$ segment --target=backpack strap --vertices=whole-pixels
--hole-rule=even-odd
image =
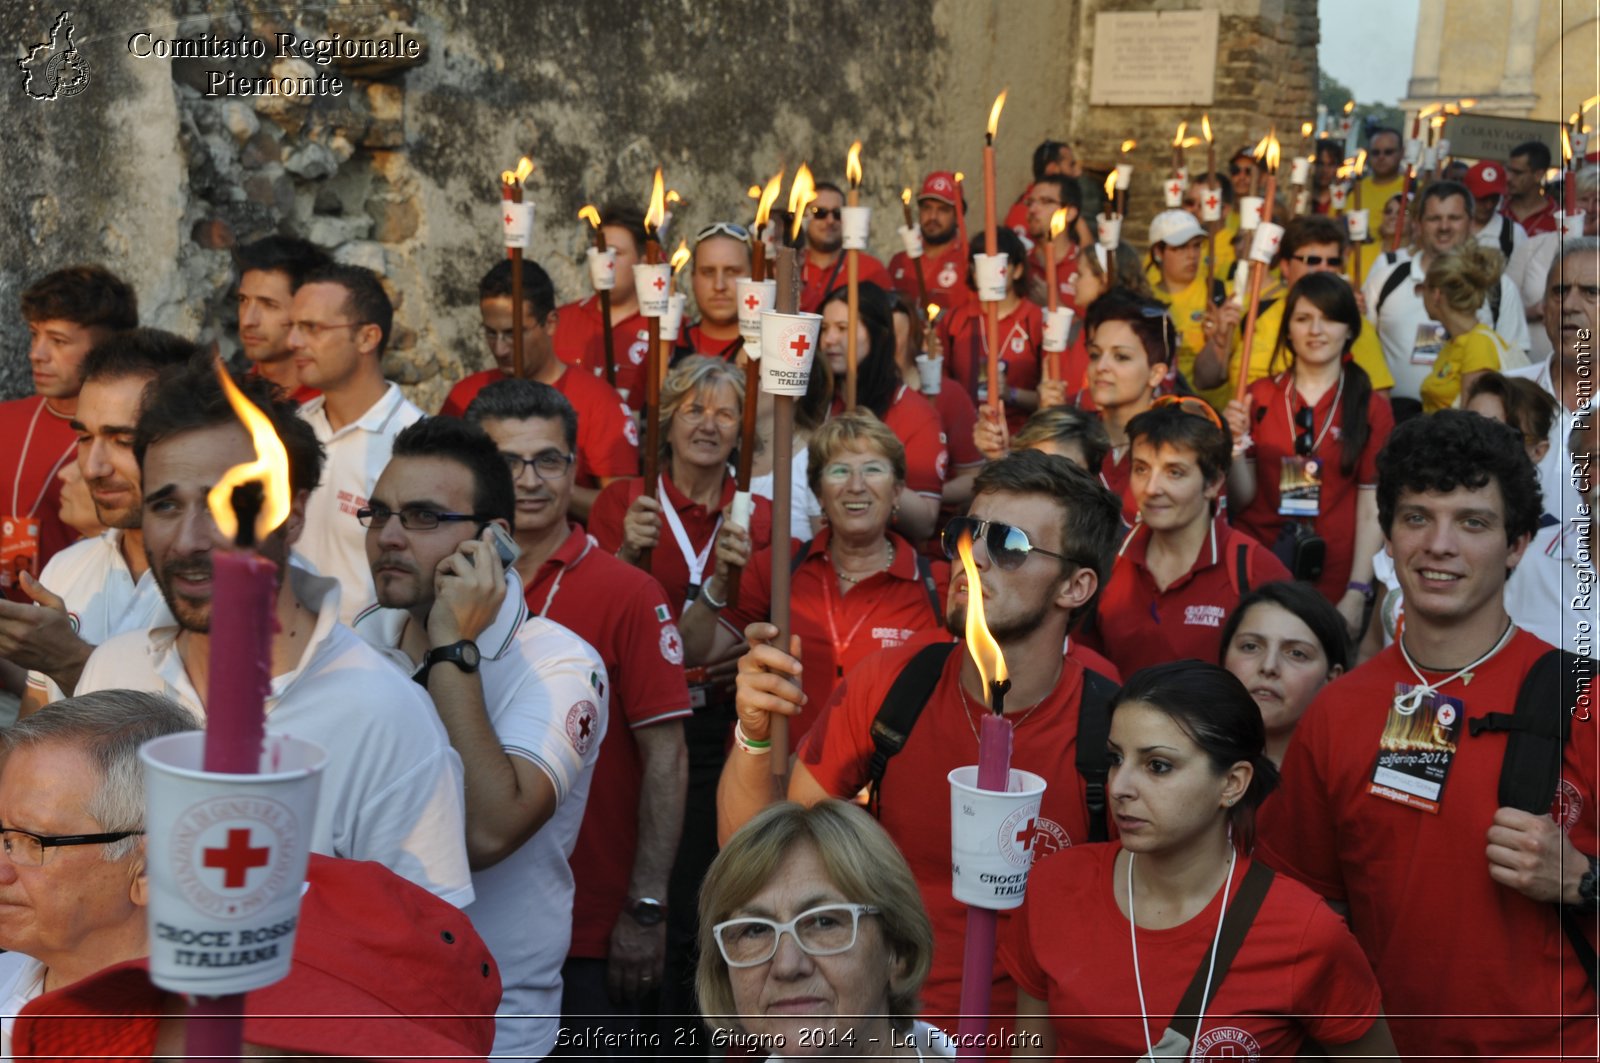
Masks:
[[[1498,329],[1504,290],[1502,278],[1498,276],[1487,292],[1487,300],[1491,315],[1492,328]]]
[[[1120,687],[1115,681],[1091,669],[1085,668],[1080,700],[1078,728],[1076,737],[1075,766],[1085,783],[1087,813],[1089,828],[1089,842],[1100,842],[1109,840],[1107,821],[1107,783],[1109,772],[1109,760],[1106,747],[1109,737],[1110,709]]]
[[[918,553],[915,558],[916,570],[918,577],[921,581],[928,596],[929,603],[936,621],[943,623],[943,615],[937,589],[937,585],[932,573],[930,560],[924,554]]]
[[[1381,310],[1384,303],[1393,292],[1398,289],[1409,275],[1411,270],[1411,262],[1409,260],[1400,263],[1392,269],[1384,281],[1373,312],[1374,319]],[[1385,255],[1392,263],[1396,256],[1394,252],[1386,252]]]
[[[1499,244],[1502,254],[1508,262],[1514,248],[1514,242],[1513,221],[1502,215],[1499,237]]]
[[[1227,909],[1217,935],[1215,969],[1212,973],[1210,949],[1205,952],[1167,1028],[1182,1036],[1187,1044],[1193,1044],[1200,1016],[1215,997],[1263,902],[1274,877],[1274,872],[1262,862],[1252,862]],[[1206,984],[1209,979],[1211,994],[1206,996]]]
[[[901,751],[916,721],[936,687],[946,662],[959,643],[931,643],[913,655],[894,680],[872,724],[870,734],[874,748],[868,767],[869,810],[876,817],[880,812],[882,782],[890,759]]]
[[[806,540],[800,544],[793,554],[791,560],[791,577],[795,574],[801,566],[808,555],[813,540]]]
[[[1237,547],[1235,554],[1234,573],[1234,581],[1237,587],[1241,598],[1249,593],[1251,589],[1248,572],[1249,564],[1249,543],[1240,543]]]

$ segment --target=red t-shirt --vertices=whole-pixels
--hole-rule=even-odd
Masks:
[[[555,353],[570,366],[581,366],[606,383],[604,341],[598,294],[594,294],[559,308],[558,326],[552,340]],[[614,322],[612,329],[615,369],[615,389],[626,393],[629,406],[636,411],[642,407],[645,383],[644,373],[648,352],[648,322],[637,312]]]
[[[575,485],[585,487],[597,486],[600,478],[634,477],[639,473],[638,445],[639,433],[636,421],[616,390],[583,369],[568,368],[552,386],[566,397],[574,408],[578,419],[577,456]],[[440,412],[441,416],[463,416],[471,402],[485,386],[508,377],[496,367],[470,375],[453,387]]]
[[[725,476],[722,494],[715,511],[694,502],[681,493],[666,472],[662,472],[657,497],[663,506],[672,505],[682,523],[690,551],[697,557],[703,556],[698,577],[692,580],[696,588],[715,572],[714,539],[721,526],[721,517],[736,491],[733,476]],[[644,484],[640,477],[612,483],[600,491],[590,511],[588,529],[604,551],[613,555],[623,544],[623,520],[630,504],[643,494]],[[663,513],[659,544],[651,553],[650,574],[661,583],[675,618],[680,615],[689,598],[692,570],[691,559],[686,559]],[[769,546],[772,534],[772,512],[770,500],[755,495],[749,528],[753,553]]]
[[[978,415],[976,406],[971,397],[964,390],[954,387],[942,387],[936,395],[929,397],[937,412],[944,429],[950,465],[957,468],[982,464],[985,460],[972,437]]]
[[[936,612],[930,599],[930,590],[919,572],[915,552],[908,542],[892,531],[887,533],[896,553],[890,569],[868,578],[841,595],[828,552],[831,530],[825,526],[807,549],[805,558],[791,575],[791,631],[801,637],[804,691],[809,702],[789,723],[790,742],[797,743],[815,721],[840,678],[873,653],[898,646],[950,640],[943,623],[943,609],[951,568],[947,562],[929,562],[932,593],[941,606]],[[772,551],[771,547],[755,555],[742,574],[738,604],[722,611],[721,621],[742,639],[746,624],[770,618]]]
[[[1508,200],[1500,213],[1506,217],[1521,224],[1529,237],[1542,233],[1557,232],[1561,229],[1556,215],[1560,208],[1556,202],[1548,197],[1544,197],[1542,206],[1525,218],[1519,218],[1512,212]]]
[[[18,575],[23,569],[36,578],[52,555],[80,538],[76,530],[60,520],[60,469],[76,458],[77,433],[70,426],[70,418],[54,412],[41,395],[0,403],[0,466],[6,475],[0,485],[0,592],[14,601],[31,602],[20,586]]]
[[[943,485],[948,475],[949,461],[946,432],[936,409],[926,397],[902,384],[884,418],[884,423],[899,439],[906,451],[906,484],[915,492],[935,498],[941,498]]]
[[[804,261],[802,276],[803,285],[799,306],[802,311],[817,313],[828,293],[847,284],[848,278],[846,252],[840,251],[836,263],[825,266],[814,265],[808,254]],[[888,291],[894,288],[889,273],[881,261],[869,253],[859,252],[858,278],[861,283],[871,282]]]
[[[975,301],[964,305],[952,314],[941,316],[938,327],[945,356],[945,372],[982,404],[987,398],[987,365],[988,343],[986,320],[982,304]],[[1040,378],[1039,358],[1042,342],[1042,313],[1039,306],[1027,300],[1020,300],[1014,310],[999,319],[1000,361],[1006,387],[1027,390],[1037,389]],[[1029,412],[1008,403],[1006,407],[1009,430],[1016,432],[1026,420]]]
[[[883,782],[880,822],[911,865],[934,929],[933,965],[922,992],[925,1017],[953,1032],[956,1023],[943,1017],[958,1015],[967,908],[952,897],[950,807],[946,777],[952,769],[978,762],[977,718],[986,708],[965,695],[958,682],[965,649],[958,647],[946,662],[939,682],[900,753],[891,761]],[[1074,762],[1083,666],[1069,655],[1053,692],[1033,709],[1010,715],[1016,730],[1011,767],[1040,774],[1048,783],[1033,834],[1024,845],[1038,858],[1088,839],[1084,784]],[[893,682],[917,649],[902,647],[869,656],[837,684],[830,701],[797,749],[798,755],[823,790],[848,799],[863,787],[874,748],[869,729]],[[1015,986],[997,962],[991,1005],[994,1031],[1008,1027],[1015,1010]]]
[[[1113,452],[1108,453],[1102,464],[1101,479],[1103,485],[1121,499],[1123,504],[1123,520],[1131,526],[1137,519],[1138,506],[1131,489],[1131,447],[1123,453],[1120,459],[1115,457]]]
[[[1388,399],[1375,393],[1368,400],[1369,435],[1352,477],[1341,473],[1342,440],[1338,414],[1333,403],[1337,388],[1329,390],[1315,405],[1313,438],[1322,437],[1314,453],[1321,464],[1322,476],[1316,531],[1328,544],[1323,574],[1316,584],[1319,591],[1335,604],[1345,594],[1353,563],[1358,490],[1377,484],[1376,458],[1395,426]],[[1294,418],[1305,404],[1296,393],[1291,394],[1293,373],[1258,380],[1249,387],[1250,426],[1256,469],[1256,493],[1252,502],[1233,517],[1234,523],[1262,544],[1275,543],[1284,519],[1279,513],[1282,459],[1296,457]]]
[[[999,951],[1006,970],[1028,994],[1048,1004],[1059,1053],[1075,1058],[1133,1060],[1147,1052],[1140,1002],[1141,983],[1151,1042],[1159,1042],[1196,970],[1208,961],[1219,920],[1223,891],[1187,922],[1167,929],[1137,929],[1140,979],[1136,982],[1128,920],[1119,907],[1112,880],[1120,842],[1074,847],[1031,871],[1024,903],[1006,925]],[[1365,956],[1344,922],[1315,893],[1286,876],[1276,875],[1225,977],[1216,985],[1197,1032],[1194,1059],[1292,1059],[1308,1034],[1326,1046],[1348,1044],[1366,1033],[1383,1007],[1379,990]],[[1241,856],[1234,870],[1230,905],[1251,863]]]
[[[607,957],[611,931],[626,901],[637,843],[639,803],[643,766],[633,731],[683,719],[692,714],[683,666],[683,645],[662,587],[648,575],[599,549],[580,526],[571,524],[568,537],[524,589],[529,611],[564,625],[595,648],[605,665],[609,682],[607,731],[599,751],[580,830],[570,861],[576,885],[570,956],[593,958]]]
[[[1463,1059],[1596,1058],[1595,998],[1560,924],[1560,909],[1495,883],[1489,875],[1485,837],[1499,804],[1496,792],[1509,734],[1486,730],[1475,736],[1462,724],[1457,752],[1446,775],[1436,815],[1369,793],[1377,755],[1398,683],[1418,682],[1395,645],[1323,689],[1300,721],[1282,766],[1282,786],[1261,810],[1259,857],[1330,898],[1350,903],[1350,923],[1382,986],[1386,1017],[1401,1056]],[[1594,726],[1576,721],[1564,751],[1553,815],[1579,850],[1593,856],[1600,847]],[[1474,669],[1473,681],[1444,683],[1441,693],[1462,702],[1464,720],[1512,709],[1523,678],[1549,646],[1520,630],[1502,651]],[[1423,673],[1429,681],[1443,680],[1446,673]]]
[[[1213,663],[1219,661],[1222,627],[1241,597],[1238,550],[1245,549],[1243,568],[1249,587],[1292,578],[1282,563],[1259,543],[1218,518],[1211,521],[1210,532],[1190,570],[1161,591],[1146,566],[1146,552],[1153,532],[1141,523],[1127,536],[1098,599],[1094,629],[1084,637],[1108,656],[1125,676],[1150,665],[1191,658]]]
[[[1075,282],[1079,269],[1078,263],[1079,251],[1078,246],[1069,241],[1067,251],[1057,256],[1056,265],[1056,282],[1059,305],[1077,311],[1075,296]],[[1042,249],[1037,246],[1027,256],[1027,276],[1030,293],[1036,290],[1041,293],[1047,293],[1046,283],[1047,279],[1046,266]]]
[[[1005,227],[1013,230],[1018,237],[1026,241],[1030,239],[1027,229],[1027,218],[1028,210],[1027,201],[1034,185],[1030,183],[1008,209],[1003,221]]]
[[[730,339],[714,338],[706,336],[700,324],[696,323],[687,327],[683,332],[677,348],[677,356],[697,354],[715,357],[728,361],[735,361],[743,346],[743,337],[737,336]]]
[[[928,244],[920,264],[927,289],[927,302],[937,305],[947,312],[976,299],[975,293],[967,287],[968,265],[964,247],[957,236],[938,248]],[[915,264],[902,250],[890,258],[889,271],[894,285],[914,306],[920,297]]]

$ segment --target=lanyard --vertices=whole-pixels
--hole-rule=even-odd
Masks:
[[[28,456],[39,420],[47,405],[46,400],[42,399],[35,410],[19,456],[15,475],[13,479],[13,496],[11,506],[11,516],[34,517],[61,468],[75,452],[76,442],[70,445],[61,457],[57,459],[45,477],[39,494],[25,515],[21,510],[19,493]]]
[[[720,512],[703,548],[695,554],[686,530],[667,494],[664,477],[658,477],[658,496],[663,502],[662,509],[667,524],[674,538],[688,570],[690,587],[698,588],[704,584],[703,576],[723,520]]]
[[[1319,451],[1323,441],[1339,411],[1339,406],[1344,383],[1344,376],[1341,372],[1336,391],[1327,416],[1321,431],[1316,434],[1308,457],[1316,455]],[[1290,394],[1295,391],[1292,372],[1288,378],[1284,396],[1285,414],[1292,448],[1297,432],[1291,407]],[[1315,426],[1315,403],[1306,407],[1312,410],[1313,429]]]
[[[834,654],[834,663],[837,678],[844,678],[843,659],[846,649],[852,644],[859,629],[872,613],[870,608],[859,617],[842,640],[839,635],[835,620],[837,610],[834,598],[834,585],[837,578],[830,563],[828,572],[824,579],[825,610]]]

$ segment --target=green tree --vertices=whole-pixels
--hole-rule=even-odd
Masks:
[[[1400,129],[1405,116],[1399,108],[1387,104],[1358,102],[1353,112],[1360,134],[1358,144],[1364,146],[1366,139],[1365,131],[1380,125]],[[1319,86],[1318,101],[1327,111],[1330,121],[1335,121],[1341,115],[1346,104],[1355,98],[1355,94],[1344,84],[1324,70],[1319,70]]]

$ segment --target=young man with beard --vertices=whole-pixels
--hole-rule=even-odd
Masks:
[[[141,328],[118,333],[94,347],[82,365],[83,382],[72,424],[77,436],[77,459],[99,520],[109,530],[94,538],[80,541],[52,558],[37,581],[28,578],[23,585],[37,605],[25,606],[0,600],[0,654],[30,669],[21,716],[74,692],[80,672],[95,646],[114,635],[170,620],[146,557],[142,531],[141,478],[132,443],[145,389],[164,371],[201,356],[200,347],[171,333]]]
[[[927,301],[947,312],[976,297],[967,284],[967,249],[959,237],[956,207],[957,197],[965,194],[951,171],[935,171],[926,177],[917,200],[924,251],[920,264],[927,288]],[[921,298],[916,277],[917,264],[902,250],[890,258],[889,269],[893,286],[914,305]]]
[[[1081,662],[1061,652],[1073,617],[1091,605],[1120,526],[1120,502],[1093,477],[1066,459],[1027,449],[990,463],[977,477],[970,515],[953,519],[944,531],[947,553],[963,535],[972,538],[988,627],[1004,654],[1012,684],[1004,707],[1018,732],[1011,766],[1041,774],[1049,783],[1032,836],[1018,842],[1037,855],[1090,840],[1089,793],[1075,766],[1079,716],[1088,674]],[[958,1014],[966,909],[950,893],[950,828],[946,776],[952,768],[977,762],[978,720],[987,710],[988,694],[963,640],[945,658],[930,697],[885,779],[880,799],[880,821],[912,866],[935,930],[934,965],[922,992],[925,1014],[944,1018]],[[777,630],[769,624],[752,624],[745,632],[754,648],[738,663],[736,744],[723,773],[719,795],[719,836],[725,839],[764,806],[786,797],[768,759],[771,714],[793,716],[802,704],[798,659],[771,644]],[[882,651],[849,671],[798,748],[786,798],[810,805],[828,797],[851,798],[865,785],[874,751],[872,724],[892,685],[920,648],[912,646]],[[953,575],[945,620],[951,632],[963,637],[969,589],[964,570]],[[1014,1015],[1015,984],[997,967],[992,1014]]]
[[[310,849],[342,858],[375,860],[460,907],[473,897],[464,840],[461,766],[426,695],[339,621],[339,583],[288,564],[288,556],[304,525],[306,502],[321,473],[322,450],[310,426],[296,415],[294,405],[263,380],[244,378],[238,388],[269,420],[288,451],[291,513],[254,548],[279,567],[270,662],[272,685],[265,707],[267,731],[310,740],[327,755]],[[199,361],[164,375],[149,392],[133,437],[145,497],[142,530],[148,561],[175,623],[115,635],[96,649],[83,669],[76,694],[123,687],[163,694],[201,716],[205,714],[212,668],[240,666],[211,659],[213,552],[234,547],[219,532],[208,507],[206,495],[228,469],[255,460],[254,446],[226,397],[213,364]]]
[[[699,354],[733,360],[743,347],[738,323],[737,284],[739,279],[751,276],[751,249],[747,230],[741,225],[717,221],[696,235],[690,266],[692,291],[700,319],[685,330],[676,355]]]
[[[239,276],[237,295],[238,331],[241,350],[251,364],[251,372],[273,383],[302,405],[321,394],[317,388],[302,384],[289,347],[294,292],[310,272],[332,261],[323,249],[304,239],[273,235],[243,246],[237,253]]]
[[[828,293],[847,284],[846,256],[843,250],[842,214],[845,198],[838,186],[828,182],[820,182],[815,186],[816,197],[805,211],[806,252],[802,275],[803,286],[799,305],[802,312],[817,312]],[[881,261],[862,250],[859,256],[859,281],[875,283],[886,289],[890,286],[889,275]]]

